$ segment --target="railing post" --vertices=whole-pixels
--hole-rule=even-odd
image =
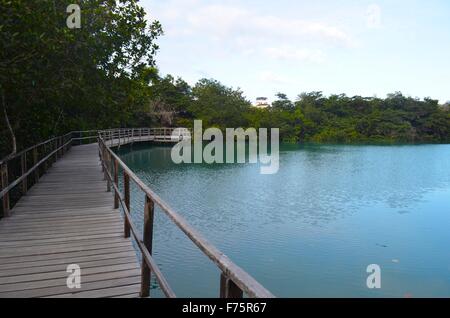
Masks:
[[[106,173],[107,184],[107,192],[111,192],[111,181],[109,177],[109,176],[111,172],[111,156],[108,151],[107,154],[106,167],[107,175]]]
[[[21,169],[22,177],[27,171],[27,154],[26,152],[21,155]],[[27,192],[27,178],[26,176],[22,182],[22,193],[24,196]]]
[[[114,158],[114,182],[117,188],[118,188],[118,180],[119,170],[119,166],[118,162],[116,158]],[[118,209],[119,207],[119,195],[115,190],[114,192],[114,209]]]
[[[33,166],[35,166],[38,162],[38,155],[37,148],[36,146],[33,150]],[[39,167],[36,167],[35,170],[34,175],[35,179],[35,183],[38,183],[39,179]]]
[[[123,175],[124,183],[124,187],[125,205],[130,215],[131,215],[130,204],[130,181],[129,176],[125,170],[124,169]],[[124,229],[124,237],[129,239],[130,235],[130,225],[126,217],[125,216]]]
[[[59,138],[56,138],[54,144],[55,142],[55,150],[54,148],[55,154],[55,162],[54,160],[55,164],[57,162],[59,153],[58,152],[59,142]]]
[[[220,280],[220,298],[243,298],[243,293],[241,289],[229,278],[223,273],[221,273]]]
[[[151,256],[152,252],[153,228],[154,218],[154,202],[146,195],[145,201],[144,216],[143,241],[143,242]],[[142,256],[141,277],[141,288],[140,297],[148,297],[150,294],[150,287],[151,273],[150,269],[145,260]]]
[[[43,174],[45,174],[48,169],[48,159],[44,161]],[[47,150],[48,147],[47,144],[48,143],[44,144],[44,158],[48,155]]]
[[[102,147],[102,158],[103,166],[104,176],[104,180],[108,180],[108,179],[107,170],[108,172],[107,165],[107,152],[106,147]]]
[[[61,146],[60,152],[60,156],[63,156],[64,154],[64,142],[63,137],[59,137],[60,141],[60,148]]]
[[[8,182],[8,168],[7,163],[5,163],[0,167],[1,181],[1,188],[2,190],[8,187],[9,183]],[[2,199],[3,205],[3,213],[4,217],[9,217],[10,215],[10,209],[9,192],[5,193]]]
[[[105,150],[103,146],[102,146],[100,150],[99,151],[99,156],[100,156],[102,172],[104,173],[104,177],[103,181],[104,180],[108,179],[106,178],[106,174],[105,170],[104,163]]]

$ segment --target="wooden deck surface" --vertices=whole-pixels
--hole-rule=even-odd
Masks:
[[[35,186],[22,198],[12,210],[11,217],[0,219],[0,297],[137,297],[140,289],[140,268],[131,240],[123,238],[123,220],[118,210],[113,210],[113,199],[111,193],[106,192],[106,183],[103,179],[98,154],[98,144],[75,146],[51,167]],[[78,264],[81,268],[81,289],[69,289],[65,283],[69,275],[66,271],[68,264]]]

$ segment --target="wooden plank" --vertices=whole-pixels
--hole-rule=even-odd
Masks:
[[[78,259],[74,259],[73,263],[67,262],[62,264],[50,265],[38,266],[23,268],[16,268],[5,270],[0,271],[0,277],[5,277],[36,274],[41,273],[61,272],[66,273],[67,266],[71,264],[75,264],[79,265],[83,272],[88,268],[109,266],[116,265],[124,264],[128,264],[133,261],[133,258],[127,256],[123,257],[109,259],[82,262]]]
[[[67,256],[63,258],[57,259],[34,260],[27,262],[14,263],[4,264],[0,265],[0,270],[16,269],[43,266],[48,266],[62,264],[71,264],[85,262],[97,261],[101,260],[135,256],[134,251],[124,250],[126,251],[111,252],[104,254],[84,255],[72,257]]]
[[[9,284],[23,282],[29,282],[43,280],[47,279],[62,278],[67,278],[67,273],[64,269],[60,271],[36,273],[32,274],[21,275],[4,277],[0,277],[0,286],[4,284]],[[89,268],[82,270],[83,277],[94,274],[103,273],[107,273],[122,270],[135,269],[139,269],[138,264],[134,260],[130,260],[131,263],[98,267]]]
[[[0,297],[14,298],[37,297],[45,297],[63,294],[66,294],[71,291],[74,294],[82,292],[115,287],[127,286],[139,283],[140,278],[139,275],[135,275],[135,276],[106,280],[90,282],[86,283],[82,282],[80,290],[69,290],[67,286],[58,286],[41,288],[29,290],[22,290],[5,293],[3,297],[1,292]],[[126,295],[135,295],[132,297],[137,297],[135,292],[135,294],[130,294]]]
[[[141,296],[137,293],[131,293],[133,294],[129,294],[117,296],[110,297],[113,298],[138,298]]]
[[[41,230],[34,230],[24,232],[20,232],[13,230],[8,231],[2,230],[0,237],[4,238],[13,237],[16,235],[22,238],[27,238],[31,237],[32,238],[36,236],[43,235],[41,236],[50,235],[61,235],[61,234],[70,236],[77,233],[89,233],[98,231],[102,232],[100,228],[95,224],[87,226],[78,228],[72,227],[60,229],[53,228],[53,229],[42,228]],[[120,223],[116,224],[108,224],[102,228],[108,231],[120,227],[121,229],[123,228]]]
[[[21,256],[10,258],[2,259],[0,264],[5,265],[17,263],[21,263],[25,265],[33,263],[33,262],[47,260],[52,261],[56,260],[74,258],[86,256],[97,255],[101,255],[113,253],[118,252],[130,251],[129,246],[116,246],[112,247],[109,247],[84,251],[73,251],[64,253],[54,254],[32,255]]]
[[[74,298],[91,298],[110,297],[119,296],[125,294],[134,293],[139,292],[140,284],[134,284],[132,285],[110,288],[94,290],[95,291],[87,291],[76,293],[63,294],[49,297],[47,298],[65,298],[69,297]]]
[[[7,293],[14,291],[23,290],[30,290],[39,288],[43,288],[57,286],[66,286],[66,277],[60,277],[60,278],[29,282],[0,285],[0,297],[5,297]],[[130,277],[140,275],[140,270],[136,269],[126,270],[107,273],[100,273],[95,275],[83,276],[82,282],[86,283],[90,282],[116,279],[126,277]]]
[[[126,246],[132,245],[129,241],[121,238],[117,239],[115,238],[113,239],[109,239],[97,240],[93,242],[81,242],[67,243],[47,245],[42,246],[30,247],[13,248],[7,249],[3,249],[0,254],[0,258],[6,258],[20,256],[49,254],[62,253],[74,251],[79,251],[97,249],[105,247]]]
[[[60,237],[65,238],[77,237],[80,235],[93,235],[102,234],[121,233],[121,226],[112,226],[101,229],[96,227],[89,229],[84,228],[70,232],[63,230],[58,232],[52,231],[47,232],[43,231],[35,232],[26,232],[26,234],[18,233],[8,233],[0,235],[0,241],[4,242],[15,241],[21,241],[34,240],[56,238]]]
[[[24,233],[29,230],[43,230],[48,229],[55,230],[82,229],[84,228],[82,224],[75,224],[71,223],[73,224],[62,224],[57,226],[53,226],[50,228],[44,224],[38,225],[30,225],[26,226],[14,225],[5,229],[0,229],[1,233],[6,233],[9,231],[18,232],[16,231],[21,231]],[[122,222],[118,221],[114,221],[116,222],[94,222],[90,223],[90,225],[94,225],[98,228],[102,226],[122,224]]]
[[[0,248],[4,248],[13,247],[17,248],[20,247],[35,246],[33,247],[42,246],[56,244],[66,243],[71,242],[82,243],[87,240],[90,243],[97,240],[113,238],[122,237],[121,233],[113,233],[105,234],[105,233],[94,235],[77,236],[67,237],[63,237],[51,238],[36,240],[18,240],[14,241],[0,242]]]

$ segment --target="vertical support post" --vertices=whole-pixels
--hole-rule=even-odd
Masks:
[[[108,180],[107,171],[107,152],[106,147],[102,147],[102,163],[104,175],[104,180]]]
[[[144,214],[143,243],[151,255],[152,253],[153,227],[154,219],[154,202],[146,194],[145,203]],[[150,289],[151,271],[144,258],[142,256],[141,277],[141,286],[140,297],[146,297],[150,296]]]
[[[111,172],[111,156],[108,151],[107,153],[106,166],[106,171],[107,171],[106,175],[107,183],[107,192],[111,192],[111,181],[108,174],[112,173]]]
[[[221,273],[220,280],[220,298],[243,298],[243,293],[241,289],[229,278],[223,273]]]
[[[101,162],[101,168],[103,173],[104,171],[104,179],[102,180],[107,180],[104,166],[105,154],[105,150],[103,146],[102,145],[100,151],[99,149],[99,154]]]
[[[63,156],[64,154],[64,141],[62,137],[59,137],[60,141],[60,146],[62,147],[60,151],[60,155]]]
[[[118,181],[119,169],[119,165],[117,159],[114,158],[114,182],[117,188],[118,188]],[[114,209],[118,209],[119,207],[119,195],[115,190],[114,192]]]
[[[21,175],[23,176],[27,171],[27,154],[26,152],[21,155]],[[27,181],[28,177],[25,177],[23,181],[22,182],[22,193],[24,196],[27,192]]]
[[[45,174],[48,169],[48,160],[45,160],[43,170],[44,170],[43,173]],[[45,143],[43,147],[44,149],[44,157],[46,157],[48,153],[47,152],[47,143]]]
[[[35,166],[38,162],[38,155],[37,148],[36,146],[33,150],[33,166]],[[35,183],[38,183],[39,179],[39,167],[36,167],[34,173]]]
[[[125,205],[131,216],[130,203],[130,183],[129,176],[125,171],[123,172],[124,186]],[[125,218],[124,227],[124,237],[129,239],[130,235],[130,225],[127,219],[128,218]]]
[[[3,189],[7,188],[9,184],[8,181],[8,170],[7,163],[5,163],[0,167],[1,181],[1,189]],[[3,195],[2,201],[3,203],[3,213],[4,217],[9,217],[10,215],[10,209],[9,192],[8,192]]]
[[[56,138],[54,141],[54,144],[55,158],[54,160],[55,164],[58,159],[59,154],[58,152],[59,142],[59,138]]]

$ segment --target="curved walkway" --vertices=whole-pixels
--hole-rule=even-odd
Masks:
[[[113,200],[111,194],[106,191],[106,183],[103,179],[98,153],[97,143],[74,147],[51,167],[48,171],[11,210],[11,217],[0,219],[0,297],[139,297],[141,271],[131,240],[123,237],[123,220],[118,210],[113,209]],[[66,271],[69,264],[78,264],[81,269],[81,289],[70,289],[66,282],[70,274]]]

